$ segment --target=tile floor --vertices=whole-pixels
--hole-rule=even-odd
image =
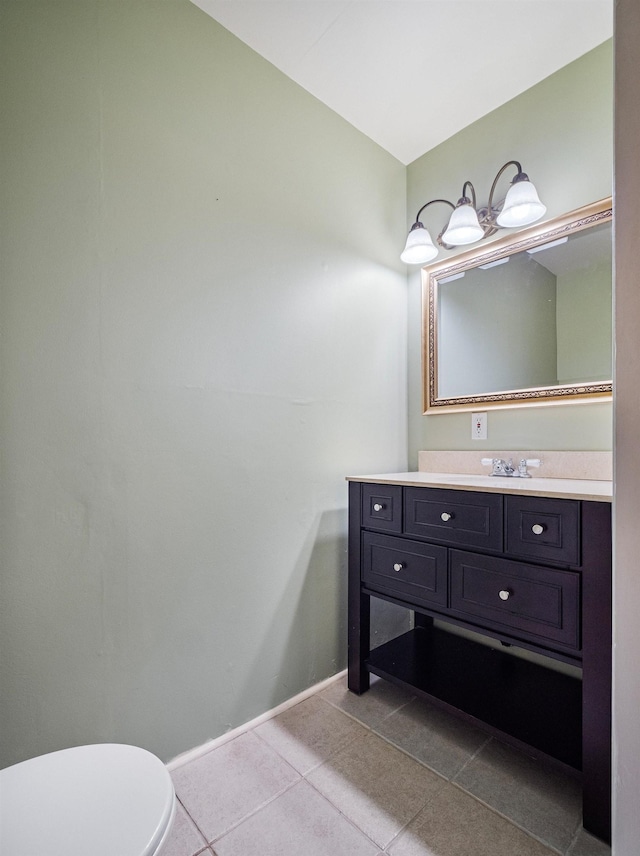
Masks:
[[[580,789],[576,781],[500,743],[387,682],[375,678],[370,691],[358,697],[348,692],[342,677],[324,689],[268,721],[172,771],[179,807],[167,856],[423,856],[608,856],[610,849],[582,830]]]

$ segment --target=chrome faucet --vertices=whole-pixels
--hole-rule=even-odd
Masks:
[[[492,470],[490,476],[508,477],[531,478],[531,474],[527,470],[528,467],[540,467],[541,459],[520,459],[517,469],[514,468],[512,459],[505,460],[500,458],[483,458],[480,463],[484,466],[491,466]]]

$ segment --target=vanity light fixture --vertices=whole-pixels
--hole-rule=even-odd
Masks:
[[[437,256],[438,251],[428,231],[420,221],[420,216],[427,207],[435,203],[443,203],[453,209],[448,223],[436,242],[445,249],[471,244],[494,234],[501,228],[514,228],[526,226],[540,219],[547,210],[539,198],[536,189],[524,172],[520,163],[513,160],[504,164],[499,170],[493,182],[486,207],[477,208],[475,189],[471,181],[465,181],[461,196],[456,205],[445,199],[434,199],[422,206],[410,231],[400,260],[408,264],[425,264]],[[512,165],[517,170],[503,202],[494,205],[493,199],[497,183],[504,171]]]

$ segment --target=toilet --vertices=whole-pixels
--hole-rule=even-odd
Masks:
[[[116,744],[96,744],[62,750],[24,761],[0,771],[0,856],[117,856],[160,856],[169,835],[175,812],[176,800],[171,778],[164,764],[150,752],[135,746]]]

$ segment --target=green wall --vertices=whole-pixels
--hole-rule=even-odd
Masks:
[[[433,196],[455,197],[468,177],[483,195],[501,162],[517,156],[538,186],[553,216],[611,193],[611,45],[604,45],[417,160],[408,170],[185,0],[4,0],[0,5],[0,88],[2,123],[0,460],[2,464],[0,719],[2,764],[74,744],[104,740],[138,743],[167,759],[261,713],[345,665],[346,473],[405,470],[408,411],[412,457],[421,448],[471,448],[468,414],[423,417],[420,405],[419,276],[411,274],[407,306],[405,267],[398,262],[406,217]],[[597,405],[490,413],[488,448],[611,448],[610,406]]]
[[[473,181],[480,204],[486,204],[491,183],[499,167],[508,160],[518,159],[536,186],[547,207],[547,219],[611,195],[613,162],[612,141],[612,44],[610,40],[471,125],[409,165],[407,172],[407,230],[421,205],[432,198],[458,199],[465,179]],[[469,412],[425,415],[422,409],[421,362],[421,293],[419,272],[413,267],[409,275],[408,356],[409,388],[409,467],[416,468],[419,449],[524,449],[609,450],[612,445],[612,409],[610,403],[601,403],[488,411],[488,440],[471,441],[471,420]],[[446,220],[445,206],[431,206],[421,218],[431,233],[437,235]]]
[[[137,743],[167,759],[255,716],[345,666],[346,473],[406,467],[406,276],[398,257],[406,208],[404,167],[185,0],[5,0],[0,4],[2,147],[1,351],[2,565],[0,707],[3,764],[62,747],[105,739]]]

